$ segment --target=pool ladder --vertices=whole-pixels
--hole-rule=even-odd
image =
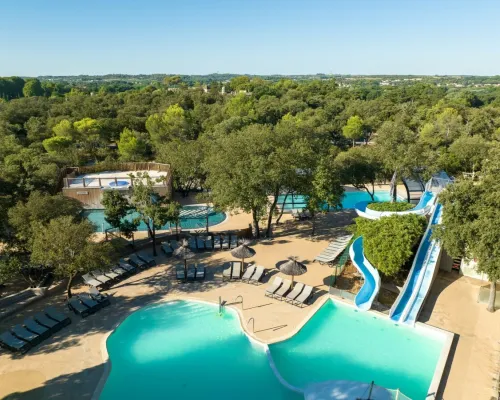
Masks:
[[[219,296],[219,315],[222,315],[224,311],[225,303],[224,301],[223,303],[221,296]]]
[[[247,322],[247,329],[250,322],[251,320],[252,322],[252,332],[255,332],[255,321],[254,317],[251,317]]]

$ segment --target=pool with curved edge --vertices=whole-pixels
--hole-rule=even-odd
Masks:
[[[185,230],[194,229],[204,229],[206,226],[206,207],[198,205],[190,205],[188,206],[183,206],[182,209],[180,219],[180,227]],[[82,215],[95,225],[95,232],[102,232],[113,227],[105,220],[104,210],[100,209],[94,209],[90,210],[84,210]],[[217,212],[210,210],[208,219],[209,221],[209,226],[213,226],[222,223],[227,217],[224,212]],[[130,214],[124,219],[131,221],[139,215],[135,212]],[[147,231],[146,225],[142,222],[138,225],[138,231]],[[160,228],[160,230],[166,230],[170,229],[170,224],[168,223]]]
[[[293,391],[282,384],[274,372],[266,352],[267,347],[277,372],[290,385],[304,390],[311,384],[331,380],[375,381],[377,385],[393,389],[398,388],[413,400],[425,399],[444,343],[444,337],[436,332],[429,333],[405,326],[400,326],[385,318],[372,313],[362,313],[347,305],[331,300],[326,301],[297,334],[287,340],[267,346],[249,338],[243,331],[236,311],[229,309],[220,317],[218,313],[218,306],[202,302],[178,300],[141,309],[127,317],[108,338],[106,344],[111,364],[111,370],[99,399],[148,399],[157,398],[192,399],[303,399],[303,394]]]

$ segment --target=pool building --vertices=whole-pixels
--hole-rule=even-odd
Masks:
[[[115,163],[109,166],[109,169],[105,169],[101,166],[91,166],[67,168],[62,179],[62,189],[63,195],[80,201],[86,209],[103,209],[102,200],[103,193],[108,190],[120,190],[125,196],[129,196],[133,190],[134,182],[137,178],[132,179],[131,175],[136,175],[139,173],[146,173],[155,181],[154,190],[160,195],[172,198],[172,178],[171,169],[168,164],[164,164],[152,162],[139,162],[137,163]]]

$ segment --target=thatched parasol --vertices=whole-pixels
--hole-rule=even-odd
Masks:
[[[298,257],[290,256],[286,262],[280,262],[275,265],[278,270],[286,275],[292,276],[292,288],[294,281],[294,276],[303,274],[307,272],[307,267],[303,264],[297,261]]]
[[[240,245],[232,250],[231,253],[232,256],[239,259],[242,259],[242,264],[244,269],[244,262],[245,258],[249,258],[254,256],[256,254],[255,250],[249,247],[249,243],[251,243],[247,240],[243,240]]]
[[[187,260],[192,258],[196,255],[189,249],[189,244],[187,240],[183,238],[180,245],[173,253],[176,258],[184,260],[185,278],[186,280],[187,278]]]

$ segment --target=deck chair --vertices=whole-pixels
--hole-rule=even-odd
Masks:
[[[165,255],[169,256],[172,255],[174,250],[173,249],[170,245],[170,244],[166,242],[162,242],[164,243],[161,243],[161,249]]]
[[[157,264],[156,260],[152,257],[142,253],[137,253],[137,257],[148,265],[149,267],[156,266]]]
[[[125,261],[129,263],[133,266],[137,268],[144,269],[147,267],[147,263],[145,262],[136,255],[137,254],[131,254],[128,259],[125,259]]]
[[[213,238],[212,236],[208,236],[205,240],[205,249],[210,250],[212,250],[214,247],[213,242]]]
[[[79,293],[77,296],[78,298],[83,304],[91,309],[95,312],[99,310],[105,306],[103,303],[101,303],[95,299],[88,293]]]
[[[306,286],[300,294],[293,302],[294,305],[302,307],[304,305],[309,301],[313,294],[313,287],[311,286]]]
[[[85,284],[89,286],[100,287],[104,287],[105,285],[105,283],[100,281],[96,279],[88,273],[81,276]]]
[[[238,261],[233,261],[232,264],[233,264],[231,276],[231,279],[241,279],[242,267],[242,263]]]
[[[338,238],[334,241],[329,244],[326,249],[323,250],[322,253],[317,256],[314,260],[319,262],[321,264],[329,264],[333,263],[336,258],[342,253],[350,241],[353,235],[345,235]]]
[[[230,248],[232,249],[237,247],[238,245],[238,237],[235,235],[231,235],[230,240]]]
[[[24,341],[29,342],[32,347],[38,345],[43,339],[41,336],[35,333],[30,331],[24,327],[18,324],[14,326],[11,330],[11,331],[14,335],[15,336]]]
[[[102,271],[98,270],[93,270],[95,271],[91,271],[91,275],[97,280],[104,283],[104,284],[109,285],[111,284],[112,278],[109,277],[103,274]]]
[[[52,330],[54,332],[56,332],[60,330],[63,326],[63,324],[52,319],[47,316],[46,314],[39,312],[34,315],[34,318],[37,323]]]
[[[245,281],[249,282],[250,279],[254,273],[256,269],[256,265],[252,265],[247,267],[241,279],[245,282]]]
[[[67,303],[69,309],[75,313],[75,314],[79,315],[83,318],[84,318],[95,312],[95,309],[93,309],[86,305],[82,303],[80,299],[76,297],[72,297],[74,298],[69,299]]]
[[[233,263],[230,263],[230,264],[229,268],[228,268],[223,271],[223,276],[222,274],[223,281],[231,279],[233,266]]]
[[[179,246],[179,245],[177,241],[178,240],[170,240],[170,248],[171,246],[172,250],[176,250]]]
[[[127,271],[128,273],[133,274],[137,272],[137,268],[127,262],[123,261],[125,260],[120,260],[119,264],[117,265],[121,268]]]
[[[196,280],[201,280],[205,279],[206,271],[206,269],[204,265],[200,264],[201,265],[196,266],[196,274],[195,276]]]
[[[220,235],[218,235],[214,237],[213,242],[213,247],[218,250],[222,249],[222,241]]]
[[[108,306],[112,303],[110,303],[110,299],[108,295],[102,293],[96,289],[94,288],[90,288],[89,293],[89,294],[91,298],[99,303],[104,307]]]
[[[114,267],[113,266],[111,270],[118,275],[119,279],[122,279],[126,277],[129,273],[129,272],[121,267],[117,266]]]
[[[288,302],[293,302],[299,295],[302,291],[304,287],[304,284],[300,282],[297,282],[294,287],[292,291],[286,296],[285,301]]]
[[[262,266],[257,266],[256,269],[255,273],[253,275],[249,280],[249,283],[256,284],[258,284],[261,280],[265,273],[265,268]]]
[[[229,249],[229,247],[230,245],[228,236],[223,236],[221,240],[221,249]]]
[[[35,333],[44,339],[45,339],[51,336],[53,332],[50,328],[44,326],[36,322],[34,318],[31,317],[24,320],[23,323],[25,327],[25,328],[34,333]]]
[[[274,294],[282,284],[283,283],[283,279],[280,277],[275,277],[273,281],[266,289],[265,296],[272,297]]]
[[[196,268],[193,266],[189,266],[187,272],[187,280],[195,280],[196,274]]]
[[[23,354],[25,353],[32,347],[31,344],[20,339],[15,336],[10,332],[5,332],[0,335],[0,346],[14,352],[19,352]]]
[[[196,240],[192,237],[191,236],[188,240],[188,247],[192,250],[194,251],[198,249],[197,246]]]
[[[71,319],[67,316],[53,307],[47,307],[44,311],[45,315],[49,317],[49,319],[51,319],[57,322],[63,327],[67,326],[67,325],[71,324]]]
[[[113,280],[118,280],[120,277],[120,275],[113,271],[111,267],[109,270],[104,270],[106,271],[100,270],[99,270],[102,274],[112,279]]]
[[[292,283],[290,280],[284,278],[283,283],[279,289],[275,292],[273,296],[278,299],[283,300],[285,295],[290,291]]]
[[[179,280],[185,280],[186,278],[185,271],[183,266],[177,266],[176,269],[176,279]]]

